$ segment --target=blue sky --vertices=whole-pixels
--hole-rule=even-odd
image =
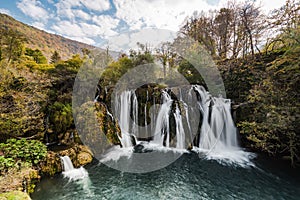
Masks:
[[[118,49],[119,43],[125,40],[132,40],[132,35],[126,33],[134,33],[139,41],[145,34],[144,29],[160,29],[169,30],[170,33],[163,32],[155,35],[161,36],[170,37],[171,33],[178,31],[180,26],[188,16],[192,16],[195,11],[200,12],[219,8],[227,4],[227,0],[0,0],[0,12],[8,14],[18,20],[49,32],[64,36],[68,38],[83,42],[97,46],[101,46],[108,44],[112,47]],[[285,0],[262,0],[256,2],[262,6],[262,10],[268,12],[274,8],[278,8],[284,4]],[[152,32],[148,33],[148,38],[156,34]],[[137,32],[143,32],[138,35]],[[137,41],[133,40],[132,44]]]

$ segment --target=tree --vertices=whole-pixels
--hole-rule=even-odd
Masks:
[[[203,12],[200,15],[191,17],[181,29],[181,33],[197,41],[207,49],[214,58],[219,58],[223,59],[231,57],[236,58],[242,54],[244,58],[250,52],[253,56],[255,52],[259,50],[258,46],[263,33],[266,28],[265,23],[265,16],[260,13],[260,8],[254,5],[254,3],[245,2],[244,4],[238,4],[232,1],[230,1],[226,7],[219,10],[210,11],[210,15]]]
[[[12,30],[8,29],[1,29],[0,32],[1,33],[0,36],[0,60],[7,59],[8,64],[9,63],[13,60],[15,60],[21,56],[23,52],[23,49],[24,43],[26,40],[24,36],[25,35],[23,35],[17,31]]]
[[[216,45],[215,41],[213,37],[213,31],[214,27],[213,18],[212,16],[207,16],[205,12],[201,12],[199,16],[194,16],[189,19],[183,27],[182,27],[180,32],[184,35],[190,37],[204,46],[205,46],[208,51],[213,56],[215,56],[216,52]]]
[[[300,14],[300,3],[294,0],[287,0],[285,5],[282,7],[278,9],[274,10],[272,15],[269,19],[269,27],[274,30],[272,31],[281,34],[279,33],[284,33],[284,37],[281,39],[286,39],[293,40],[292,43],[295,41],[295,42],[299,44],[300,42],[299,36]],[[283,35],[279,36],[282,37]],[[277,40],[277,38],[274,39]]]
[[[162,63],[163,67],[164,78],[166,77],[166,73],[167,65],[167,63],[169,68],[170,68],[174,67],[175,63],[176,54],[172,47],[172,44],[170,42],[166,42],[162,44],[161,47],[156,49],[157,56],[156,56],[160,61]]]
[[[50,63],[54,64],[58,63],[61,59],[61,58],[58,52],[55,50],[50,59],[51,59]]]
[[[88,56],[91,52],[92,51],[86,48],[82,48],[81,50],[83,55],[86,56]]]
[[[216,40],[217,45],[217,49],[218,53],[221,58],[226,58],[227,56],[230,43],[231,33],[232,33],[231,28],[232,30],[233,13],[234,11],[230,9],[226,8],[221,8],[217,14],[214,19],[215,27],[215,34],[217,38],[217,42]]]
[[[36,49],[34,50],[30,48],[26,48],[25,53],[25,55],[32,57],[34,61],[38,64],[47,64],[47,60],[45,56],[43,54],[39,49]]]

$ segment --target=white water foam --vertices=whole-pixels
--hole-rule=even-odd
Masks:
[[[124,157],[128,159],[132,158],[131,157],[134,153],[134,148],[132,147],[122,148],[118,146],[114,146],[107,151],[99,161],[101,162],[99,163],[104,163],[108,162],[113,161],[117,162],[119,159]],[[142,144],[144,148],[143,149],[148,151],[149,152],[154,151],[163,153],[172,152],[177,154],[190,153],[188,150],[161,146],[161,145],[153,143],[142,142],[138,142],[137,145],[142,143]]]
[[[88,177],[88,173],[85,168],[81,166],[80,168],[74,168],[74,167],[69,157],[68,156],[65,156],[61,157],[61,158],[63,166],[63,170],[62,174],[65,175],[63,176],[69,178],[69,180],[78,180],[83,179],[87,177]]]
[[[234,166],[238,167],[247,168],[255,167],[255,164],[250,160],[256,157],[256,154],[249,152],[243,150],[239,148],[235,148],[220,151],[218,150],[213,150],[211,151],[206,149],[202,149],[197,147],[193,147],[192,151],[198,153],[200,158],[202,158],[206,160],[214,160],[218,162],[220,164],[227,166]]]
[[[131,156],[133,152],[133,147],[130,147],[122,148],[119,146],[115,146],[111,148],[102,156],[102,159],[98,160],[102,163],[105,163],[111,161],[117,161],[122,157],[127,157],[129,159]]]

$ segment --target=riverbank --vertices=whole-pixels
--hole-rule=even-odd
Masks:
[[[75,167],[83,166],[93,161],[93,155],[91,151],[88,147],[81,145],[76,144],[72,146],[66,147],[61,150],[54,151],[48,150],[45,160],[40,163],[38,167],[21,167],[13,168],[9,169],[6,173],[0,176],[0,195],[1,193],[0,200],[2,198],[26,200],[27,196],[34,192],[36,185],[41,179],[43,177],[51,177],[62,172],[63,168],[60,156],[69,156],[71,159]]]

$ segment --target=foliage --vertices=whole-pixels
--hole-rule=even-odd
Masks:
[[[298,56],[300,51],[298,47],[292,47],[281,57],[275,60],[266,68],[263,79],[255,83],[250,92],[247,99],[251,106],[252,114],[247,117],[247,119],[239,123],[239,127],[241,128],[241,133],[245,136],[252,147],[257,150],[267,152],[274,155],[288,156],[293,165],[299,159],[300,149],[299,120],[299,105],[300,107],[299,96],[300,71],[299,64],[300,61]]]
[[[15,162],[13,158],[5,158],[4,156],[0,156],[0,172],[4,172],[6,170],[15,166]]]
[[[74,124],[72,112],[72,107],[70,103],[64,104],[59,102],[55,102],[54,104],[50,106],[49,111],[50,109],[50,119],[49,117],[50,123],[54,125],[53,129],[54,129],[56,133],[63,133],[65,132],[73,126]]]
[[[148,51],[142,52],[141,51],[137,52],[132,50],[129,57],[128,58],[125,54],[117,60],[109,64],[108,66],[102,74],[99,85],[102,87],[105,86],[112,86],[117,83],[117,82],[128,70],[133,68],[139,65],[141,65],[154,62],[154,58],[152,54]]]
[[[50,62],[51,63],[53,64],[58,63],[61,59],[61,58],[58,52],[55,50],[50,59],[51,59]]]
[[[56,64],[56,68],[60,70],[64,70],[64,69],[69,71],[72,72],[77,72],[80,67],[82,66],[84,61],[80,57],[80,55],[76,54],[77,55],[73,55],[72,58],[69,59],[65,61],[59,62]]]
[[[19,191],[15,190],[17,191],[13,191],[0,194],[0,199],[7,200],[30,200],[31,198],[26,193]]]
[[[178,72],[184,76],[189,82],[189,83],[194,84],[205,85],[205,83],[203,79],[196,68],[186,60],[184,59],[180,61],[178,69]]]
[[[34,61],[38,64],[47,64],[47,60],[45,56],[43,54],[39,49],[35,49],[35,50],[28,48],[26,48],[25,53],[26,56],[28,56],[32,57]]]
[[[24,43],[26,40],[23,34],[15,30],[11,29],[7,29],[0,27],[0,61],[5,59],[9,63],[14,60],[16,60],[22,55],[23,51]]]
[[[24,162],[35,166],[45,158],[47,151],[47,149],[45,145],[41,142],[36,140],[16,139],[8,139],[6,143],[0,143],[0,149],[4,154],[5,155],[0,157],[1,161],[1,170],[6,169],[8,169],[12,167],[17,166],[16,163],[19,162]]]

